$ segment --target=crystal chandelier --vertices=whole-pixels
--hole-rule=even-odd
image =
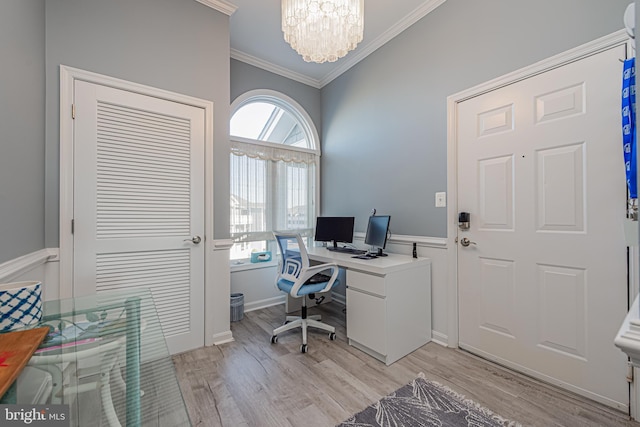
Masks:
[[[285,41],[308,62],[322,63],[327,62],[334,62],[355,48],[363,38],[364,20],[364,0],[282,0],[282,27]]]

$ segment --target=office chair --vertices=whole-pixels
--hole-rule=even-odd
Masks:
[[[289,294],[294,298],[302,298],[301,316],[287,316],[285,324],[273,330],[272,344],[277,343],[278,334],[298,327],[302,328],[302,344],[299,350],[303,353],[307,353],[307,327],[313,327],[328,331],[330,340],[336,340],[335,327],[320,322],[321,316],[317,315],[307,316],[306,296],[309,295],[314,298],[313,294],[327,291],[339,283],[337,279],[339,268],[335,263],[329,263],[318,265],[310,266],[309,258],[303,241],[300,234],[287,232],[273,232],[282,255],[278,268],[278,275],[276,279],[276,285],[280,290]],[[321,274],[330,271],[331,275]]]

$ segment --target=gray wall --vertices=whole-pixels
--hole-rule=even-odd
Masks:
[[[231,102],[239,96],[249,91],[259,89],[267,89],[277,91],[286,95],[293,99],[305,109],[312,119],[321,138],[322,115],[320,97],[320,90],[253,66],[237,60],[231,59],[231,85],[230,89],[231,97]]]
[[[367,218],[372,208],[377,208],[379,214],[392,214],[391,231],[397,234],[438,237],[446,237],[446,209],[434,207],[434,192],[446,191],[447,118],[446,101],[448,96],[623,28],[623,13],[630,0],[541,0],[533,2],[502,0],[479,1],[447,0],[444,4],[344,74],[322,89],[323,144],[321,202],[323,214],[356,215],[356,231],[365,231]]]
[[[228,145],[229,109],[229,17],[192,0],[46,0],[46,189],[45,243],[49,247],[59,247],[59,64],[65,65],[208,100],[214,101],[214,199],[215,238],[227,238],[229,234],[229,149]]]
[[[0,57],[2,61],[0,84],[0,263],[44,248],[44,184],[45,152],[44,148],[45,86],[45,5],[44,0],[1,0],[0,5]]]
[[[229,17],[191,0],[1,0],[0,5],[0,55],[4,64],[0,85],[0,263],[45,247],[58,247],[59,186],[59,63],[209,100],[215,102],[215,238],[226,238],[229,232],[228,113],[230,101],[249,89],[266,88],[283,92],[300,103],[311,116],[323,138],[322,214],[357,216],[356,230],[364,231],[370,208],[393,215],[392,231],[401,235],[446,236],[445,210],[433,208],[434,192],[446,190],[446,96],[622,28],[622,15],[629,0],[543,0],[532,2],[450,0],[320,91],[237,61],[229,61]]]

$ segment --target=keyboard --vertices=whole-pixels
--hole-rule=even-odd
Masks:
[[[363,259],[368,260],[378,258],[377,255],[373,254],[363,254],[361,255],[357,255],[352,257],[352,258]]]
[[[348,247],[336,247],[338,248],[332,247],[327,247],[327,250],[334,252],[344,253],[360,255],[366,253],[366,251]]]

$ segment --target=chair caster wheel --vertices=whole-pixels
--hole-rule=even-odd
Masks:
[[[277,343],[278,339],[277,335],[273,335],[271,338],[271,343],[273,344]]]
[[[301,353],[307,353],[308,350],[307,345],[308,344],[302,344],[300,348]]]
[[[332,332],[332,333],[329,334],[329,338],[331,341],[336,340],[336,334]]]

